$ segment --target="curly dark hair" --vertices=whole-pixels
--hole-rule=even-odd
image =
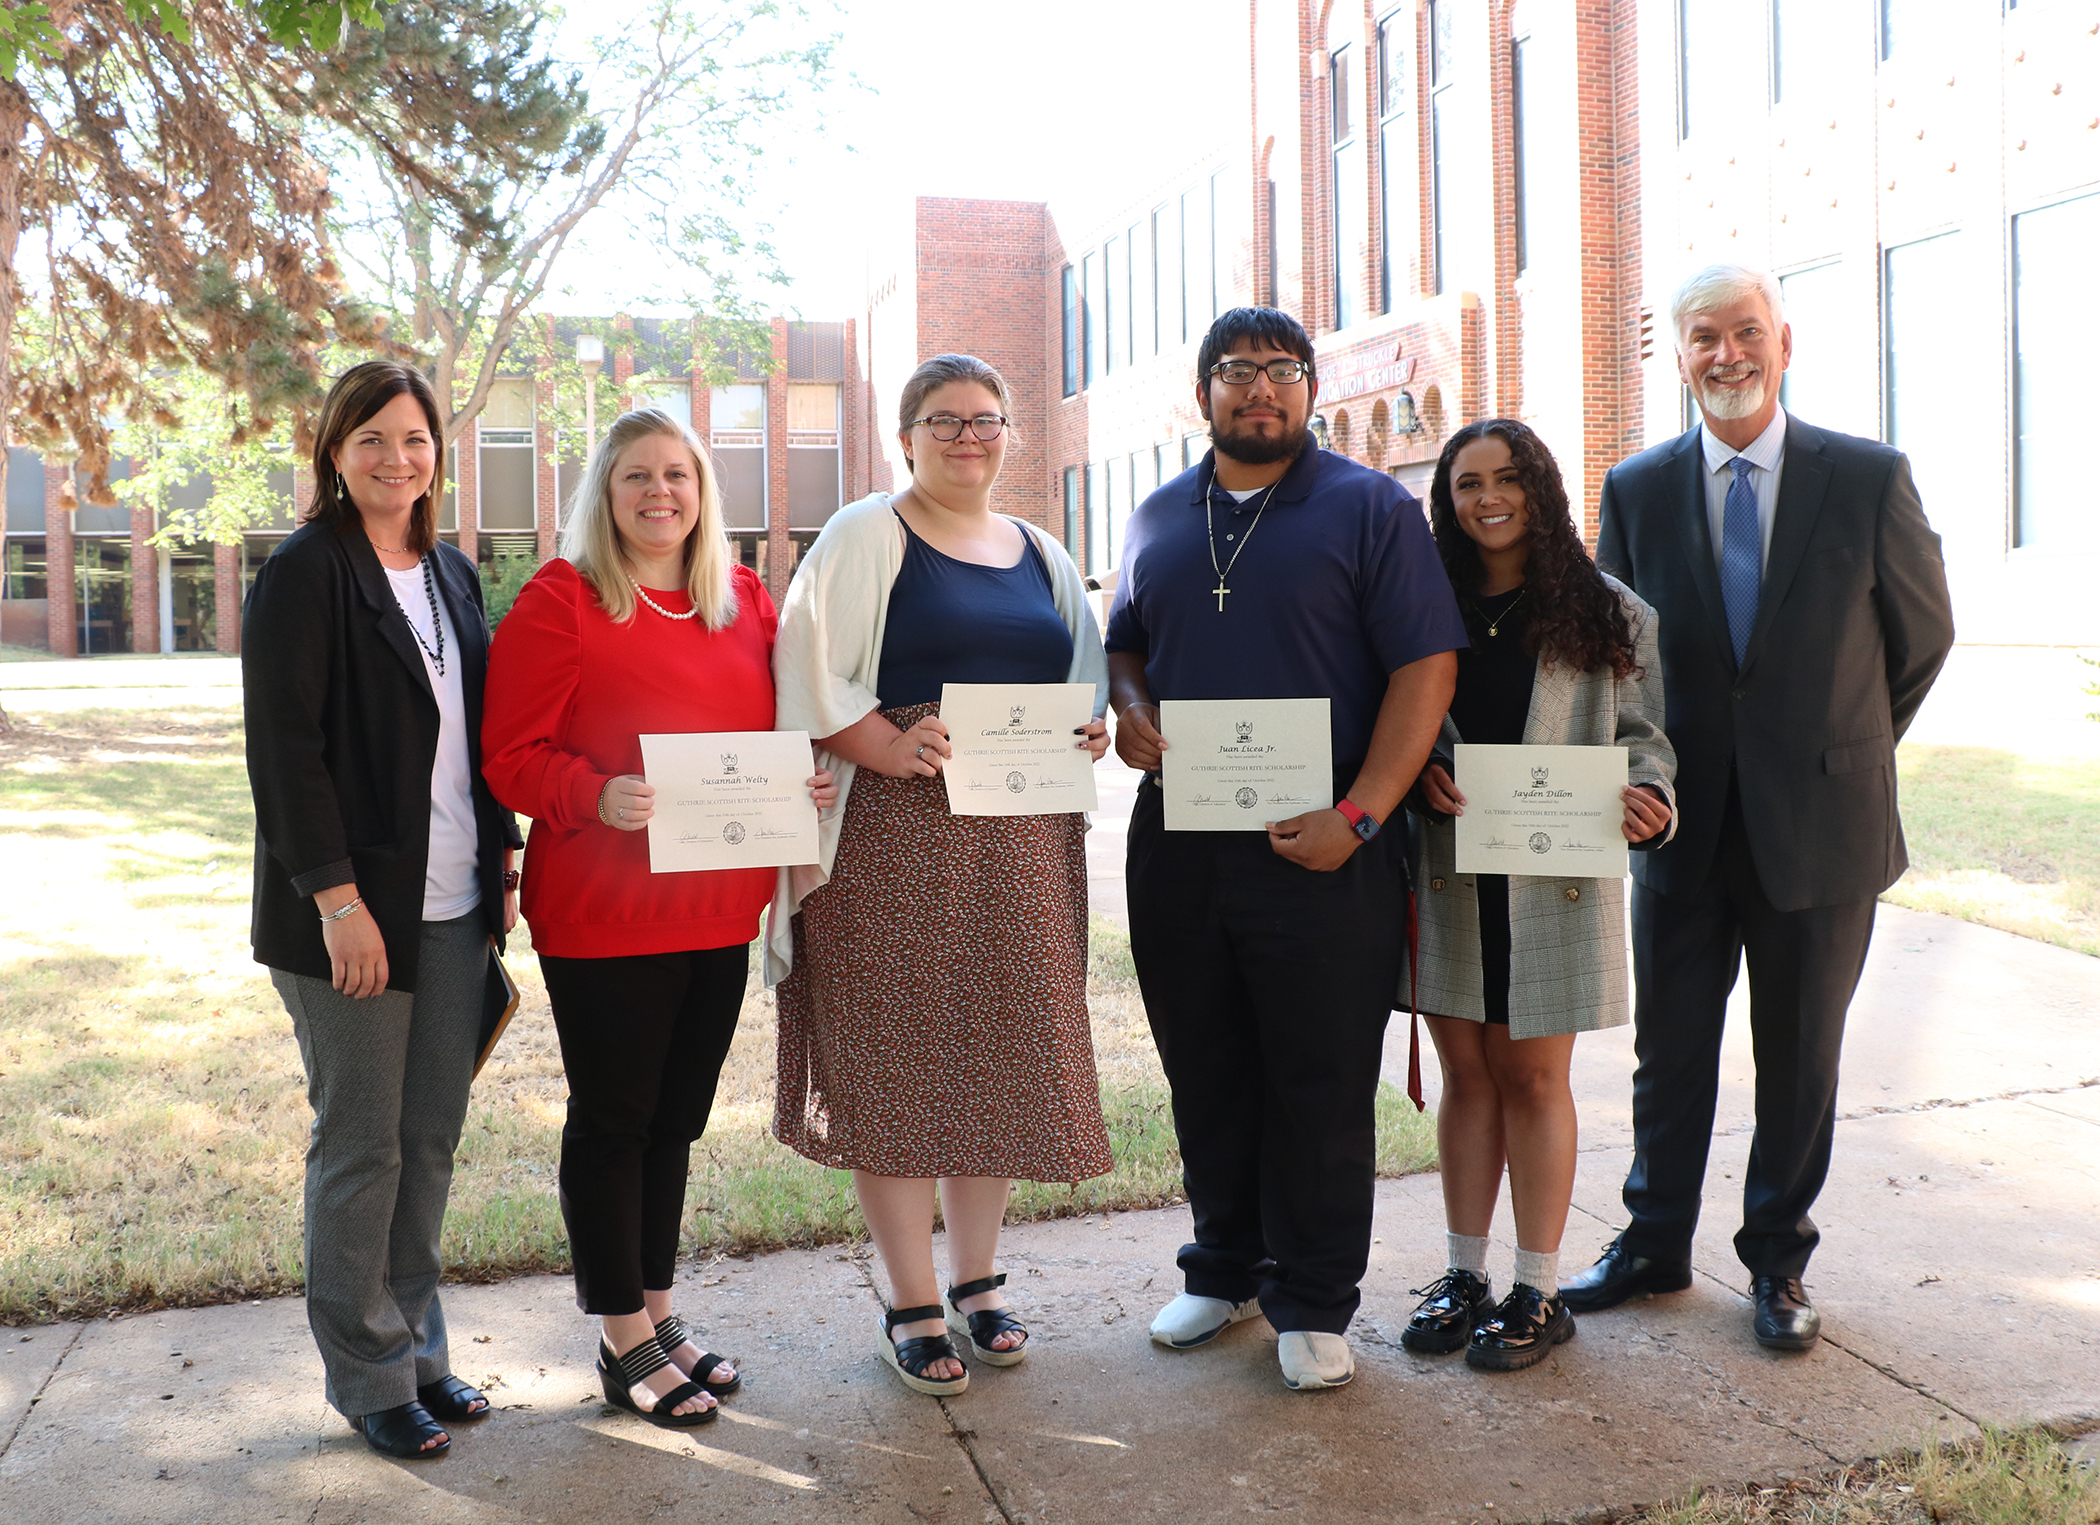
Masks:
[[[1636,671],[1636,635],[1626,607],[1606,582],[1576,531],[1560,470],[1550,450],[1531,428],[1518,420],[1500,418],[1474,421],[1455,432],[1441,451],[1431,487],[1431,526],[1445,569],[1460,599],[1468,632],[1479,645],[1487,626],[1472,602],[1485,576],[1478,549],[1457,519],[1451,487],[1454,460],[1463,447],[1489,436],[1503,440],[1509,448],[1529,512],[1531,544],[1524,571],[1532,602],[1524,649],[1551,664],[1564,661],[1580,673],[1608,667],[1615,678],[1625,678]]]

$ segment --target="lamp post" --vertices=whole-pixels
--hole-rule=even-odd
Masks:
[[[594,336],[580,335],[576,341],[576,357],[585,378],[586,457],[595,445],[595,382],[603,364],[605,351],[602,340]]]

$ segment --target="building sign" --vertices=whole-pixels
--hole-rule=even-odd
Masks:
[[[1401,355],[1399,342],[1394,342],[1389,348],[1383,343],[1355,350],[1319,363],[1319,399],[1322,404],[1345,401],[1364,394],[1402,385],[1412,380],[1416,369],[1416,357]]]

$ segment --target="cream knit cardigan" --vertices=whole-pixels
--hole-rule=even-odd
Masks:
[[[813,739],[834,736],[880,707],[876,692],[890,592],[901,568],[907,540],[887,494],[877,493],[838,510],[803,557],[786,593],[773,655],[777,730],[806,730]],[[768,923],[763,976],[769,988],[787,975],[792,959],[791,919],[808,895],[829,880],[856,765],[819,748],[818,765],[837,776],[838,802],[820,818],[819,864],[780,869]],[[1094,715],[1103,715],[1107,701],[1107,668],[1102,639],[1079,573],[1064,548],[1040,529],[1021,520],[1010,520],[1035,540],[1049,572],[1055,607],[1073,636],[1073,659],[1066,681],[1091,683],[1095,690]]]

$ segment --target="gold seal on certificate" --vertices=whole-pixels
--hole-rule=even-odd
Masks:
[[[1092,756],[1075,732],[1092,720],[1095,691],[1091,684],[947,684],[943,688],[939,713],[948,730],[952,753],[942,770],[953,816],[1018,816],[1090,811],[1098,807]]]
[[[806,731],[657,734],[641,735],[645,779],[656,789],[655,812],[647,826],[651,873],[659,873],[804,865],[818,862],[818,816],[806,781],[817,771]]]
[[[1456,867],[1459,872],[1561,877],[1621,877],[1628,872],[1627,844],[1622,831],[1625,809],[1621,794],[1628,782],[1628,749],[1611,746],[1477,745],[1458,743],[1455,750],[1455,781],[1467,804],[1456,822]]]
[[[1160,731],[1168,745],[1162,756],[1164,827],[1171,831],[1265,830],[1266,824],[1334,805],[1329,699],[1218,700],[1165,700],[1160,703]]]

